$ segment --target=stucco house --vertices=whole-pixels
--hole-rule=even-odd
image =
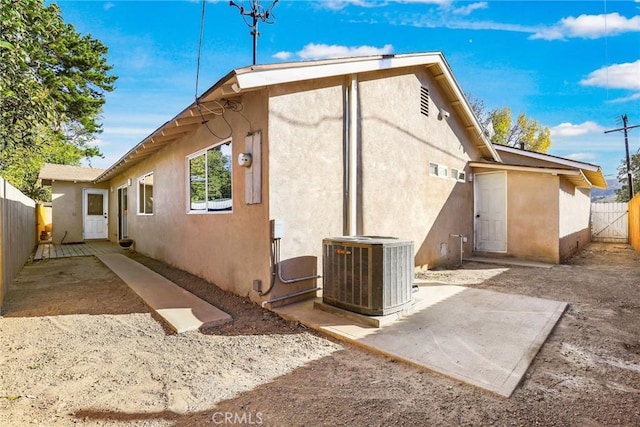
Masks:
[[[79,242],[88,239],[108,239],[108,212],[109,182],[97,183],[92,182],[105,170],[103,169],[45,163],[38,174],[42,185],[50,185],[52,189],[52,203],[51,222],[55,225],[52,231],[52,242],[63,243]]]
[[[579,246],[589,239],[581,227],[589,213],[589,187],[605,185],[597,166],[493,146],[485,136],[442,53],[430,53],[376,56],[254,66],[232,70],[190,105],[127,152],[119,161],[80,187],[105,189],[107,239],[114,241],[128,236],[135,241],[135,250],[202,277],[226,289],[261,303],[315,289],[321,272],[322,238],[347,235],[393,236],[414,242],[416,267],[429,267],[457,263],[461,254],[483,253],[559,262],[577,237]],[[54,216],[54,242],[60,238],[60,215]],[[569,218],[579,215],[580,223]]]
[[[560,263],[591,241],[590,213],[591,205],[591,188],[607,188],[606,180],[599,166],[570,159],[499,145],[494,145],[503,161],[495,162],[482,160],[469,162],[475,177],[475,254],[486,252],[493,256],[508,256],[550,263]]]

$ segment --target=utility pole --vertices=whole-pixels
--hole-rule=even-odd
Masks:
[[[631,129],[640,127],[639,125],[628,126],[628,118],[626,114],[622,114],[623,127],[621,128],[613,129],[605,131],[604,134],[619,131],[623,131],[624,135],[626,158],[627,176],[628,180],[629,196],[630,201],[634,196],[633,184],[630,159],[628,139],[628,130]]]
[[[258,22],[261,21],[267,24],[271,24],[275,23],[275,15],[273,15],[272,10],[279,0],[274,0],[270,7],[266,10],[260,6],[260,0],[252,0],[251,10],[248,10],[231,0],[229,5],[238,9],[245,23],[251,30],[250,34],[252,35],[253,43],[253,65],[256,65],[257,61],[257,42],[260,34],[258,30]],[[246,20],[245,17],[251,17],[251,23]]]

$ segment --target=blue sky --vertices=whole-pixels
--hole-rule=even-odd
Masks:
[[[627,114],[630,125],[640,124],[640,0],[556,1],[467,1],[433,0],[378,1],[370,0],[334,1],[300,1],[282,0],[274,7],[275,24],[259,26],[258,63],[265,63],[385,53],[443,52],[464,92],[483,101],[488,108],[511,107],[514,117],[522,112],[552,130],[552,143],[549,153],[601,165],[608,179],[615,177],[617,167],[624,156],[624,138],[621,132],[605,134],[605,130],[622,127],[621,115]],[[65,20],[83,34],[89,33],[109,47],[108,61],[119,78],[114,92],[108,94],[103,116],[104,131],[96,141],[106,158],[92,160],[93,167],[108,167],[154,130],[193,102],[196,91],[196,72],[202,5],[201,1],[67,1],[58,1]],[[229,6],[229,1],[206,2],[198,95],[231,70],[252,64],[252,37],[237,9]],[[628,132],[631,153],[640,151],[640,132],[639,128]],[[251,1],[235,0],[239,4],[250,8]],[[266,8],[272,1],[262,0],[261,5]]]

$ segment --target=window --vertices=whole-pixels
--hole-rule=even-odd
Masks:
[[[139,178],[138,179],[138,214],[145,215],[149,215],[153,214],[153,185],[154,183],[153,172],[150,172]]]
[[[189,188],[188,213],[224,212],[232,211],[232,164],[231,159],[232,149],[231,140],[193,154],[187,157],[187,168]]]
[[[448,167],[444,165],[430,162],[429,165],[429,173],[431,176],[435,176],[445,178],[449,177]],[[452,177],[453,175],[453,169],[452,171]]]
[[[452,168],[451,171],[451,178],[461,182],[465,182],[466,178],[466,173],[463,171],[459,171],[458,169]]]

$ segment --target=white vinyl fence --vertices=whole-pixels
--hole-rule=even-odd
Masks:
[[[36,203],[0,177],[0,309],[9,284],[17,275],[30,256],[36,244]]]
[[[615,242],[628,243],[628,203],[611,202],[613,203],[591,203],[591,221],[592,241],[605,242]]]

